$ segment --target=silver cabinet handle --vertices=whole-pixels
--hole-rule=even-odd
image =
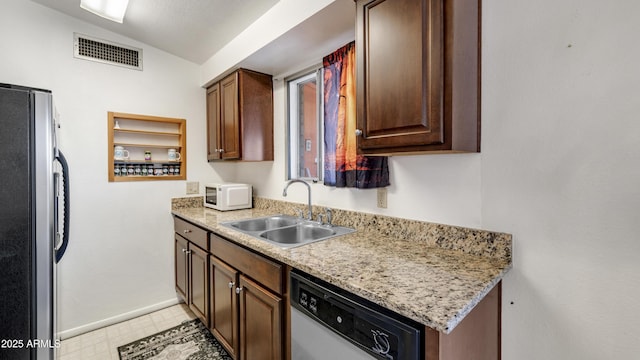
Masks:
[[[361,136],[363,133],[361,129],[356,129],[355,131],[355,135],[357,136]]]
[[[234,287],[233,286],[236,284],[232,281],[228,283],[228,285],[230,289]]]
[[[185,234],[191,233],[193,231],[189,229],[184,229],[183,232]]]
[[[188,250],[184,253],[189,254],[193,253],[191,252],[193,251]]]
[[[243,289],[243,287],[241,286],[239,287],[237,287],[235,291],[236,291],[236,294],[240,294],[240,293]]]
[[[220,153],[223,153],[224,151],[224,149],[219,149]]]

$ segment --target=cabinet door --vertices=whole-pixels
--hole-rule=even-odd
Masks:
[[[220,117],[220,86],[218,82],[207,89],[207,101],[207,142],[208,146],[207,157],[208,160],[215,160],[220,159],[221,154],[220,150],[222,146],[221,145],[220,132],[221,128]]]
[[[222,159],[239,159],[241,155],[240,142],[240,117],[238,105],[238,88],[237,71],[223,79],[220,83],[221,131],[221,147],[222,151],[221,156]]]
[[[444,81],[443,60],[443,46],[442,0],[357,0],[356,25],[357,119],[358,127],[363,132],[358,138],[358,147],[365,153],[376,153],[383,149],[402,148],[425,145],[440,145],[444,143],[443,85]]]
[[[242,275],[240,275],[240,297],[239,301],[240,311],[240,360],[279,360],[283,359],[282,330],[282,312],[283,300]]]
[[[241,144],[242,160],[249,161],[262,161],[273,160],[273,87],[272,76],[244,69],[238,71],[239,111],[241,117],[240,122]]]
[[[203,250],[192,244],[189,244],[189,263],[190,267],[189,280],[189,307],[202,322],[206,325],[208,325],[208,265],[207,267],[208,254]]]
[[[222,344],[232,357],[236,358],[238,351],[238,312],[236,288],[238,285],[238,272],[223,262],[213,256],[209,256],[210,266],[210,287],[211,291],[210,304],[210,330]]]
[[[187,304],[189,303],[188,294],[188,261],[186,252],[188,249],[188,244],[187,240],[176,234],[174,243],[175,253],[175,265],[174,269],[175,279],[175,289],[178,294]]]

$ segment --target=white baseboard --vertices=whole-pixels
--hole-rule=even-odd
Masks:
[[[74,328],[62,331],[58,333],[58,337],[62,340],[76,336],[111,325],[125,321],[154,312],[180,303],[179,299],[175,298],[158,303],[115,316]]]

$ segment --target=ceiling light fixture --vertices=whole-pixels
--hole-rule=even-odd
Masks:
[[[115,22],[122,23],[128,4],[129,0],[81,0],[80,7],[99,16]]]

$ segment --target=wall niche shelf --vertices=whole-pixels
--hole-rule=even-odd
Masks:
[[[169,180],[186,180],[186,166],[187,162],[186,145],[186,119],[170,118],[112,112],[108,112],[108,182]],[[129,156],[116,157],[115,151],[117,146],[124,148]],[[179,159],[175,160],[169,157],[169,149],[174,149],[179,155]]]

